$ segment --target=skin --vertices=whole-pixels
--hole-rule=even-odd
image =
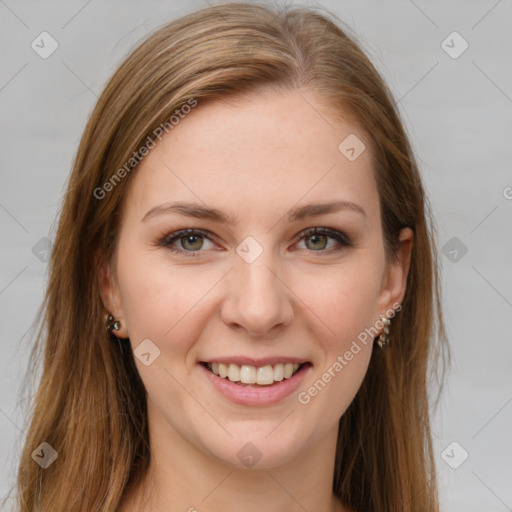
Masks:
[[[234,404],[221,396],[205,377],[197,362],[218,356],[300,356],[314,365],[298,391],[307,390],[351,345],[358,335],[404,298],[413,234],[409,228],[402,229],[400,258],[386,266],[377,189],[371,170],[370,139],[354,122],[335,120],[311,90],[296,92],[259,92],[230,101],[200,104],[149,152],[131,178],[123,207],[118,243],[113,259],[101,267],[101,293],[104,306],[122,323],[117,335],[135,348],[148,337],[161,352],[149,367],[134,359],[147,392],[152,464],[143,489],[123,501],[121,510],[167,510],[212,512],[231,510],[260,511],[346,511],[332,494],[333,467],[339,419],[354,398],[367,371],[372,349],[373,336],[336,376],[306,405],[299,403],[296,391],[279,403],[257,408]],[[227,224],[168,213],[141,220],[154,206],[177,200],[207,205],[239,217],[239,224]],[[348,209],[290,223],[284,214],[293,207],[336,200],[354,201],[365,210],[366,216]],[[178,238],[172,246],[197,256],[177,255],[158,242],[170,233],[187,228],[206,229],[212,237]],[[329,236],[299,236],[306,228],[327,227],[347,235],[354,245],[335,252],[340,243]],[[357,134],[367,149],[352,163],[337,148],[349,134]],[[248,263],[235,252],[238,245],[250,235],[264,250],[254,262]],[[255,466],[246,468],[236,454],[248,441],[257,447],[262,456]]]

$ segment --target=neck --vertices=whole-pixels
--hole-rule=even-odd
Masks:
[[[235,508],[250,512],[302,512],[309,509],[318,512],[349,512],[332,493],[332,488],[337,431],[333,431],[317,442],[308,446],[297,458],[288,461],[278,467],[240,469],[226,464],[186,441],[176,431],[150,426],[151,463],[143,483],[132,495],[126,496],[120,508],[120,512],[162,512],[170,509],[191,512],[224,512]]]

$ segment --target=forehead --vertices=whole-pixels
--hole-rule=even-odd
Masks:
[[[238,219],[271,217],[280,214],[301,203],[320,202],[339,200],[351,201],[362,205],[370,218],[378,216],[378,196],[372,171],[372,158],[369,138],[356,123],[333,113],[311,92],[302,90],[254,94],[229,100],[200,103],[165,135],[143,159],[132,175],[125,200],[125,214],[138,216],[138,221],[151,208],[170,201],[180,201],[202,203],[221,210]]]

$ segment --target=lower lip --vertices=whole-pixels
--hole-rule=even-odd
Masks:
[[[312,367],[311,364],[306,364],[296,373],[291,377],[267,386],[243,386],[232,382],[225,378],[221,378],[206,368],[203,364],[199,364],[206,376],[216,389],[226,398],[237,404],[249,406],[261,406],[270,405],[279,402],[293,393],[300,385]]]

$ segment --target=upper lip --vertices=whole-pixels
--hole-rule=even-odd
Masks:
[[[218,357],[206,359],[201,361],[203,363],[216,363],[245,365],[260,367],[282,363],[296,363],[300,364],[310,362],[306,359],[297,357],[277,356],[262,358],[252,358],[244,356],[230,356],[226,357]]]

